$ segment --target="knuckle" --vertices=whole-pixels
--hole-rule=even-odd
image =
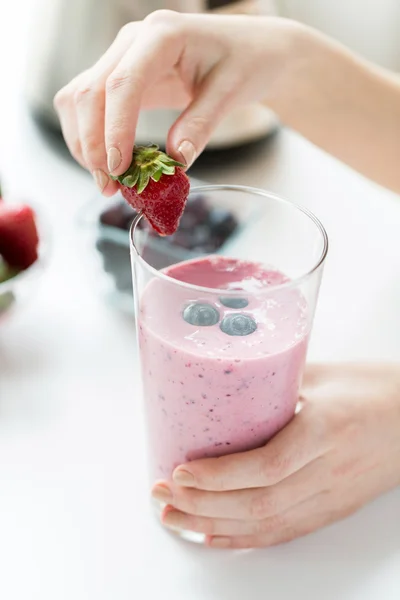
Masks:
[[[162,47],[179,37],[182,32],[184,22],[182,14],[169,10],[157,10],[147,16],[144,22],[145,25],[148,29],[158,41],[158,45]]]
[[[276,504],[272,494],[263,492],[255,495],[251,502],[250,507],[250,511],[251,517],[255,520],[261,520],[271,516],[275,513],[276,509]]]
[[[286,518],[281,514],[277,514],[260,521],[257,525],[258,529],[258,533],[262,535],[269,534],[274,534],[280,531],[283,531],[287,526]]]
[[[338,463],[333,465],[331,469],[331,474],[335,479],[338,478],[340,479],[343,478],[353,477],[357,475],[357,460],[353,457],[343,460],[339,461]]]
[[[106,90],[107,94],[112,94],[133,84],[133,80],[132,75],[126,70],[116,71],[109,76],[106,81]]]
[[[196,515],[199,511],[199,504],[196,492],[189,490],[183,490],[176,496],[174,504],[181,511],[191,515]]]
[[[91,83],[81,84],[74,92],[73,95],[73,101],[75,105],[79,105],[81,103],[91,99],[99,95],[99,89]]]
[[[66,103],[70,96],[66,86],[58,91],[54,97],[53,102],[54,108],[58,110],[62,108]]]
[[[291,463],[291,458],[287,455],[283,455],[279,453],[276,453],[271,456],[264,463],[263,468],[265,480],[271,484],[280,482],[284,478],[286,474],[290,469]]]
[[[120,29],[117,36],[118,38],[123,39],[130,38],[134,33],[137,29],[136,25],[133,21],[128,23],[124,24]]]
[[[152,26],[155,25],[163,25],[167,24],[169,25],[176,22],[178,17],[178,13],[174,11],[166,9],[161,9],[151,12],[144,20],[145,23]]]

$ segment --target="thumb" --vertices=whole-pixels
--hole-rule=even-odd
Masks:
[[[237,94],[237,87],[234,75],[219,69],[210,73],[198,91],[196,96],[175,122],[169,132],[167,142],[167,150],[169,154],[178,160],[184,162],[188,169],[205,147],[216,128],[223,118],[233,107],[235,103],[235,91]]]

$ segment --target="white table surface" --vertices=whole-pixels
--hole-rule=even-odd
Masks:
[[[52,261],[31,304],[0,327],[0,596],[5,600],[119,600],[163,598],[178,600],[237,600],[241,599],[310,600],[397,600],[400,596],[400,489],[391,492],[347,520],[295,542],[277,548],[241,553],[213,551],[178,541],[160,528],[150,513],[143,455],[144,444],[133,321],[105,305],[97,286],[96,258],[74,223],[77,211],[94,194],[91,179],[53,152],[20,108],[19,77],[6,66],[4,72],[12,84],[2,99],[1,116],[0,166],[10,194],[34,201],[44,207],[53,230]],[[210,181],[249,184],[266,188],[294,199],[317,213],[329,231],[330,247],[310,351],[309,360],[400,359],[400,199],[366,181],[293,134],[284,131],[254,162],[198,173]]]

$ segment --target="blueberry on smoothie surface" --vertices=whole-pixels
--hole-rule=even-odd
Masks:
[[[232,314],[226,316],[223,320],[220,325],[221,330],[226,334],[232,336],[246,336],[251,334],[255,332],[257,328],[257,325],[255,321],[251,316],[243,314]]]
[[[248,300],[245,298],[223,297],[218,298],[222,304],[226,307],[234,309],[240,309],[244,308],[248,306]]]
[[[192,325],[197,326],[211,326],[217,324],[219,320],[219,313],[216,308],[215,308],[209,304],[203,303],[192,303],[185,308],[183,312],[183,317],[186,322]]]

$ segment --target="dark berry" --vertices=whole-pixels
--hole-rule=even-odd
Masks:
[[[257,325],[254,319],[248,315],[238,314],[231,314],[224,318],[220,325],[221,330],[228,335],[233,336],[246,336],[251,334],[255,332],[257,328]]]
[[[191,238],[191,233],[188,231],[178,230],[172,237],[171,235],[171,240],[173,243],[175,245],[185,249],[189,249],[193,246]]]
[[[115,204],[101,213],[100,218],[100,222],[104,225],[118,228],[128,230],[131,224],[133,219],[137,213],[129,204],[124,201]]]
[[[219,314],[217,310],[212,306],[208,304],[204,303],[200,303],[196,304],[191,304],[184,309],[183,313],[183,317],[186,322],[192,325],[197,326],[211,326],[216,324],[219,320]]]
[[[213,208],[211,211],[208,219],[212,235],[218,245],[219,246],[223,244],[235,230],[238,224],[236,218],[228,211],[222,208]]]
[[[192,214],[196,216],[199,222],[205,219],[209,212],[209,207],[208,209],[207,203],[204,196],[198,195],[191,195],[188,200],[185,211],[183,214],[183,216],[187,213]]]

